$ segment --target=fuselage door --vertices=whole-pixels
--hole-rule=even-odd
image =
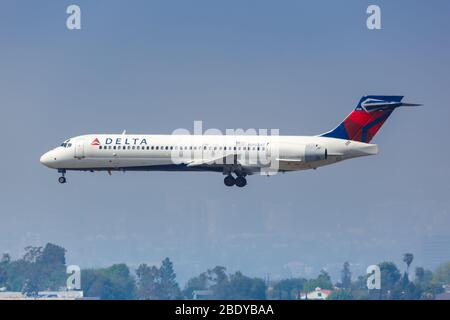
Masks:
[[[84,146],[84,140],[80,139],[75,142],[74,155],[75,158],[80,159],[84,158],[85,157]]]

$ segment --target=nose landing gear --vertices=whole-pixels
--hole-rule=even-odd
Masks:
[[[67,182],[65,176],[66,170],[58,170],[58,173],[59,171],[62,175],[62,176],[58,178],[58,182],[62,184],[63,184]]]

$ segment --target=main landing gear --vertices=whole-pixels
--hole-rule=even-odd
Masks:
[[[63,184],[67,182],[65,176],[66,170],[58,170],[58,173],[59,171],[62,175],[62,176],[58,178],[58,182],[62,184]]]
[[[224,178],[224,184],[229,187],[233,186],[235,185],[239,187],[243,187],[246,186],[247,182],[246,178],[243,176],[239,176],[235,178],[230,174]]]

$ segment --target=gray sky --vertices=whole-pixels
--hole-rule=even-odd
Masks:
[[[3,1],[0,13],[0,126],[4,142],[0,159],[3,170],[0,182],[0,251],[19,257],[26,245],[62,244],[68,251],[67,262],[85,267],[125,262],[134,267],[140,263],[158,263],[167,255],[174,261],[180,282],[217,264],[255,276],[314,276],[324,267],[336,278],[344,261],[350,261],[355,275],[364,272],[367,265],[390,259],[400,264],[403,252],[415,253],[415,265],[431,267],[450,258],[450,220],[448,187],[450,175],[448,138],[450,134],[448,97],[450,57],[450,1],[375,1],[382,9],[382,31],[369,31],[366,27],[366,1],[291,1],[38,1]],[[374,139],[381,151],[378,156],[352,160],[318,170],[265,177],[250,177],[247,188],[226,188],[219,173],[120,173],[110,177],[105,173],[68,173],[68,185],[58,184],[57,173],[39,164],[40,155],[73,135],[95,133],[169,133],[178,128],[192,129],[194,120],[203,120],[205,128],[279,128],[281,134],[310,135],[327,131],[339,123],[365,94],[406,95],[405,101],[424,103],[423,108],[397,110]],[[82,31],[68,31],[65,25],[67,5],[77,3],[82,9]]]

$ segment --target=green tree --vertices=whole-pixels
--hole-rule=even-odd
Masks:
[[[7,282],[9,290],[20,291],[26,288],[30,288],[40,290],[56,290],[65,285],[65,280],[66,276],[65,271],[65,248],[49,243],[44,248],[40,247],[29,246],[25,248],[25,253],[21,259],[9,262],[7,268],[8,280]]]
[[[81,279],[82,289],[87,297],[98,297],[107,300],[125,300],[134,299],[136,290],[134,278],[130,274],[129,268],[124,264],[115,264],[108,268],[96,269],[90,269],[82,270]]]
[[[1,259],[0,262],[0,289],[1,287],[5,287],[7,286],[8,274],[8,270],[11,259],[10,255],[6,253],[4,254],[3,254]]]
[[[262,300],[266,299],[266,286],[264,280],[257,278],[252,278],[245,276],[239,271],[229,277],[228,290],[225,291],[229,294],[225,299],[240,300]]]
[[[379,294],[375,296],[374,292],[369,292],[367,288],[367,281],[368,275],[363,275],[365,276],[360,276],[351,284],[350,291],[352,295],[354,300],[362,300],[377,299],[379,298]],[[373,291],[375,290],[370,290]]]
[[[158,268],[154,266],[151,267],[146,264],[141,264],[136,271],[137,279],[137,294],[139,299],[146,299],[151,300],[160,298],[158,296],[160,289],[160,273]]]
[[[25,261],[32,263],[35,263],[37,260],[40,255],[41,257],[42,251],[42,247],[27,246],[26,248],[25,246],[25,253],[22,259]]]
[[[405,253],[403,256],[403,262],[405,262],[407,266],[406,272],[407,272],[408,275],[409,273],[409,268],[412,262],[413,262],[414,256],[412,253]]]
[[[392,291],[396,288],[396,284],[397,284],[401,277],[400,272],[394,263],[390,262],[383,262],[378,265],[380,269],[381,273],[381,299],[391,299],[390,295]]]
[[[14,291],[22,291],[26,281],[30,278],[32,270],[32,264],[29,262],[22,259],[12,261],[8,264],[7,271],[7,286],[9,290]]]
[[[349,262],[345,262],[343,266],[343,268],[341,272],[341,282],[342,288],[347,289],[349,289],[351,285],[351,275],[350,266]]]
[[[327,300],[352,300],[354,299],[353,296],[349,290],[344,289],[340,289],[332,292],[327,298]]]
[[[425,269],[422,267],[416,267],[415,272],[415,282],[418,284],[420,284],[424,282],[425,278]]]
[[[274,297],[279,299],[290,300],[297,299],[303,289],[305,284],[307,280],[303,278],[293,278],[289,279],[285,279],[278,282],[274,287]]]
[[[161,266],[159,270],[160,282],[160,295],[159,295],[161,299],[166,299],[171,300],[176,299],[180,297],[180,290],[177,282],[176,281],[176,275],[173,268],[173,264],[169,258],[165,258],[162,262]]]
[[[226,272],[226,268],[222,266],[217,266],[210,270],[207,270],[207,274],[208,280],[211,284],[209,288],[213,293],[214,298],[219,299],[225,299],[229,296],[228,289],[228,284],[229,280],[228,276]]]
[[[221,266],[216,266],[215,268],[210,269],[196,277],[189,280],[183,292],[185,298],[191,299],[193,290],[209,290],[213,294],[208,298],[217,299],[266,299],[266,285],[263,279],[257,278],[251,278],[244,275],[239,271],[231,275],[228,275],[225,268]]]
[[[23,295],[32,297],[38,295],[39,290],[36,279],[27,279],[25,282],[23,287],[21,291]]]
[[[409,279],[407,272],[405,272],[398,282],[395,284],[390,293],[389,298],[389,299],[396,300],[415,300],[420,298],[420,293],[413,282],[410,282]]]
[[[49,243],[47,243],[45,247],[41,250],[39,255],[35,257],[35,262],[34,269],[38,273],[37,277],[38,281],[38,285],[41,290],[59,290],[60,288],[65,286],[66,276],[66,268],[65,253],[66,251],[63,247]]]
[[[182,294],[184,298],[188,299],[192,299],[194,291],[199,290],[207,290],[209,287],[209,282],[208,278],[207,273],[203,272],[199,276],[189,279]]]
[[[331,281],[331,279],[329,275],[325,270],[321,270],[320,273],[316,279],[310,279],[305,283],[304,287],[304,291],[308,292],[312,292],[313,291],[318,287],[322,289],[332,290],[333,289],[333,285]]]
[[[420,295],[420,299],[427,300],[434,299],[434,295],[441,292],[443,290],[441,286],[433,282],[433,274],[430,270],[426,270],[420,266],[415,269],[415,278],[414,283]]]
[[[441,285],[450,284],[450,261],[442,264],[437,267],[434,273],[432,282],[435,284]]]

